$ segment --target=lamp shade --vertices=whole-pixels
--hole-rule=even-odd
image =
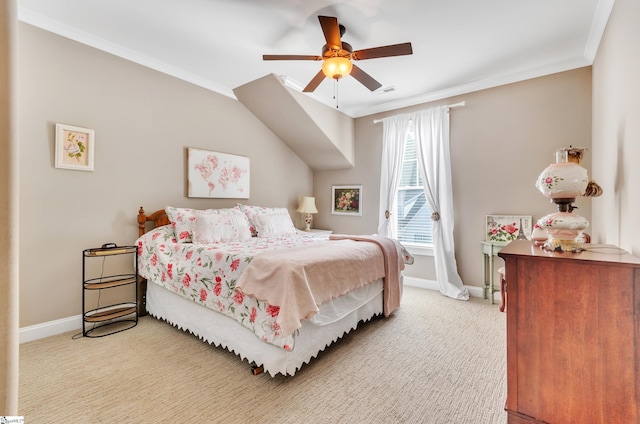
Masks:
[[[326,58],[322,66],[322,70],[325,76],[329,78],[338,79],[345,77],[349,75],[351,71],[353,66],[351,62],[348,58],[342,57],[331,57],[327,59]]]
[[[570,162],[562,162],[549,165],[539,176],[536,185],[540,192],[545,196],[551,199],[564,198],[575,198],[582,195],[586,190],[588,183],[588,179],[587,170],[576,163]]]
[[[318,211],[315,204],[315,197],[313,197],[303,196],[296,212],[310,214],[318,213]]]

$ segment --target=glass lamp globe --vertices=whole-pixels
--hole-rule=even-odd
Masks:
[[[576,198],[584,194],[589,182],[587,170],[575,162],[567,161],[567,149],[556,152],[556,163],[549,165],[539,176],[536,182],[536,186],[542,194],[556,204],[558,211],[541,218],[537,223],[548,233],[548,238],[542,247],[546,250],[566,252],[575,252],[585,250],[576,239],[589,224],[587,220],[581,216],[571,212],[576,208],[572,205]]]

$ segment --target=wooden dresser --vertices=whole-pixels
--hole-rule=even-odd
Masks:
[[[639,423],[640,371],[640,259],[612,245],[590,244],[587,251],[576,253],[558,253],[545,251],[535,246],[529,241],[514,241],[499,252],[506,264],[507,298],[507,394],[506,407],[509,423],[587,424],[592,423]]]

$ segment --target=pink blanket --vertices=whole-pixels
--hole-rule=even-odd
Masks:
[[[255,256],[240,277],[235,287],[243,293],[280,307],[276,321],[284,338],[301,327],[301,320],[310,318],[318,312],[318,305],[385,276],[385,255],[376,243],[365,243],[344,239],[321,243],[305,247],[268,252]]]
[[[359,241],[371,242],[377,244],[382,251],[384,259],[384,273],[385,271],[383,298],[383,310],[386,317],[387,317],[400,306],[400,302],[402,290],[401,281],[401,272],[405,267],[405,263],[403,253],[401,248],[393,239],[385,237],[373,236],[337,235],[331,235],[330,240],[336,240],[349,239]]]

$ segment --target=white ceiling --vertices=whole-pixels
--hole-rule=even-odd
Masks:
[[[414,55],[358,61],[357,65],[381,83],[382,89],[372,93],[351,77],[338,81],[336,104],[334,80],[325,79],[311,96],[353,117],[358,117],[561,71],[591,65],[615,0],[303,0],[18,0],[18,15],[20,20],[202,86],[233,98],[233,89],[271,73],[282,76],[288,86],[301,90],[320,69],[321,61],[262,61],[262,54],[287,54],[320,55],[324,39],[317,15],[335,16],[347,28],[342,40],[351,44],[355,50],[406,42],[412,42]]]

